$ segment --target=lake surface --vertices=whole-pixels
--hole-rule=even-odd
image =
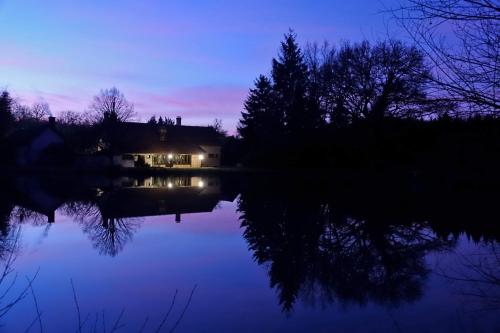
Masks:
[[[287,177],[240,176],[222,177],[189,175],[170,177],[117,178],[91,177],[42,179],[38,177],[10,177],[2,181],[0,211],[1,225],[0,256],[3,267],[11,259],[11,273],[0,283],[1,309],[27,290],[26,295],[0,318],[0,332],[40,332],[40,324],[45,332],[78,332],[77,298],[83,332],[140,332],[172,332],[500,332],[500,261],[498,200],[494,194],[407,185],[361,184],[345,186],[313,178]],[[32,290],[26,289],[28,279],[33,279]]]

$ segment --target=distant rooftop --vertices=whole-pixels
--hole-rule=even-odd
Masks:
[[[163,125],[133,122],[124,122],[117,125],[114,131],[113,135],[115,139],[115,150],[124,153],[177,153],[196,154],[205,152],[200,146],[209,146],[220,145],[218,135],[212,127],[206,126]]]

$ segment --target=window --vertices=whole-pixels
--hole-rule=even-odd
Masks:
[[[208,157],[211,158],[218,158],[218,154],[208,154]]]
[[[129,154],[124,154],[126,155],[122,155],[122,160],[132,160],[132,161],[134,160],[134,156]]]
[[[153,155],[153,165],[166,165],[170,164],[171,161],[168,158],[167,160],[167,155],[161,154],[157,155]]]
[[[166,128],[161,128],[160,131],[160,140],[161,142],[165,142],[166,140],[166,136],[167,132]]]
[[[174,158],[174,164],[179,165],[190,165],[191,163],[191,155],[175,155]]]

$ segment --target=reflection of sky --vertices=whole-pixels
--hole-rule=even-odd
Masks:
[[[125,308],[125,331],[138,331],[146,316],[150,316],[151,329],[155,328],[168,308],[175,289],[179,290],[176,306],[167,323],[167,332],[178,317],[194,285],[198,285],[191,304],[177,332],[199,332],[201,327],[208,332],[332,332],[356,332],[360,331],[383,332],[398,331],[397,326],[404,332],[423,332],[461,331],[471,325],[485,325],[494,321],[495,313],[469,313],[459,297],[453,295],[453,288],[437,275],[431,273],[425,284],[423,297],[412,304],[404,304],[400,307],[380,307],[370,303],[362,307],[355,305],[344,308],[338,305],[297,303],[292,313],[288,315],[282,313],[274,290],[270,288],[266,265],[258,266],[242,235],[235,203],[221,203],[220,208],[211,213],[183,215],[181,223],[176,224],[173,216],[144,218],[139,229],[116,257],[100,256],[78,224],[59,213],[46,238],[41,237],[45,227],[24,225],[21,252],[15,266],[21,277],[41,269],[34,286],[43,316],[44,329],[49,332],[73,332],[77,321],[71,291],[70,278],[74,279],[82,314],[90,312],[93,323],[95,312],[105,312],[109,327],[121,310]],[[35,312],[31,298],[27,298],[6,317],[2,318],[0,332],[24,331],[27,321]],[[438,253],[428,256],[427,261],[430,268],[454,264],[453,254]],[[463,237],[455,251],[474,251],[475,246]]]
[[[87,107],[92,96],[100,89],[116,85],[134,102],[142,120],[152,115],[184,116],[188,124],[209,124],[215,117],[222,118],[227,128],[234,129],[247,90],[257,75],[269,71],[271,57],[275,55],[282,36],[290,27],[296,30],[302,43],[308,40],[321,42],[326,39],[336,43],[344,39],[385,38],[386,30],[383,15],[379,14],[383,7],[397,1],[307,1],[303,0],[283,1],[167,1],[70,1],[56,0],[42,2],[31,0],[0,0],[0,30],[2,34],[2,50],[0,54],[0,87],[6,86],[26,102],[43,99],[50,103],[54,113],[67,109],[82,111]]]

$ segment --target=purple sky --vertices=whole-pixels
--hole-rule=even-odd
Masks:
[[[387,21],[381,11],[384,7],[394,4],[396,0],[335,1],[331,0],[287,1],[162,1],[96,0],[74,1],[52,0],[0,0],[0,29],[2,36],[2,45],[0,53],[0,88],[8,88],[23,104],[41,100],[49,103],[54,114],[64,110],[85,111],[94,95],[102,88],[118,87],[135,106],[139,120],[146,120],[152,115],[173,117],[181,115],[185,124],[209,125],[216,118],[221,118],[226,129],[234,131],[246,95],[259,73],[267,74],[270,69],[271,58],[276,55],[283,34],[291,27],[298,33],[300,43],[328,40],[334,43],[344,40],[376,39],[385,38]]]

